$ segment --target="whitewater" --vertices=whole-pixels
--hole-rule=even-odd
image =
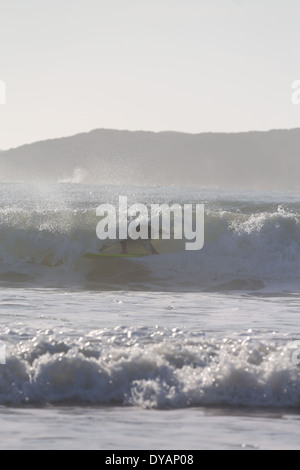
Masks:
[[[102,186],[67,183],[45,185],[0,183],[0,340],[6,345],[6,365],[0,365],[0,425],[6,431],[0,442],[0,448],[191,449],[213,449],[299,448],[300,367],[294,359],[296,342],[300,340],[299,316],[300,298],[300,192],[231,191],[227,190],[167,187]],[[176,240],[165,240],[160,246],[160,254],[129,260],[93,260],[85,258],[85,254],[99,249],[96,227],[99,220],[95,210],[102,203],[117,204],[120,195],[127,196],[129,203],[158,204],[205,204],[205,242],[202,250],[195,252],[181,250]]]

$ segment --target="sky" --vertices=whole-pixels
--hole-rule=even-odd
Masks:
[[[6,104],[0,104],[0,149],[6,149],[35,141],[71,135],[98,128],[161,131],[171,130],[191,133],[212,132],[235,132],[300,127],[300,106],[292,103],[292,83],[300,78],[299,50],[300,46],[300,0],[25,0],[0,0],[0,80],[6,84]]]

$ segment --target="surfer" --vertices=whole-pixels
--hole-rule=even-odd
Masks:
[[[150,240],[151,240],[151,225],[149,222],[148,227],[148,238],[146,239],[139,239],[139,240],[142,245],[146,250],[148,254],[152,254],[152,255],[156,254],[160,254],[158,252],[153,246]],[[128,254],[127,238],[123,240],[120,240],[121,245],[122,249],[121,254]]]
[[[151,240],[151,225],[149,222],[148,227],[148,237],[147,239],[143,239],[139,238],[136,242],[140,243],[144,248],[147,252],[147,254],[159,254],[159,252],[155,249],[150,240]],[[126,239],[121,239],[123,240],[119,240],[122,249],[121,254],[125,255],[128,254],[128,240]],[[110,246],[105,243],[99,250],[100,252],[104,252],[103,251]]]
[[[140,239],[139,241],[146,250],[148,254],[153,254],[151,255],[158,254],[160,253],[153,247],[153,246],[149,239],[144,239],[146,240]],[[128,254],[127,239],[120,241],[122,249],[121,254]]]

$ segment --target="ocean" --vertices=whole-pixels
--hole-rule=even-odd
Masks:
[[[57,184],[0,184],[0,339],[6,347],[6,363],[0,366],[0,449],[299,449],[300,369],[300,342],[300,192],[274,192],[165,187],[101,186],[65,183]],[[120,195],[127,196],[130,203],[200,203],[205,205],[205,244],[201,251],[179,251],[175,241],[165,241],[160,254],[132,259],[88,259],[83,255],[99,250],[96,208],[103,203],[117,204]]]

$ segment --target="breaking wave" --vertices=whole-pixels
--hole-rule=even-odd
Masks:
[[[274,407],[298,408],[300,404],[300,369],[292,364],[290,344],[281,345],[274,342],[259,341],[250,335],[239,339],[211,339],[179,329],[119,327],[111,330],[107,329],[91,331],[84,339],[62,338],[60,333],[54,331],[40,332],[33,339],[20,341],[7,353],[7,365],[0,368],[0,405],[31,404],[93,404],[113,406],[136,406],[144,408],[180,408],[212,405],[221,406]]]
[[[176,240],[158,242],[159,256],[151,256],[129,261],[119,260],[94,261],[83,258],[86,253],[98,251],[99,241],[96,236],[96,227],[98,220],[94,209],[81,207],[71,208],[59,208],[55,210],[9,207],[0,209],[0,282],[49,282],[56,279],[62,284],[78,283],[83,285],[95,283],[99,286],[120,285],[128,282],[137,287],[139,284],[158,287],[162,285],[171,288],[186,287],[204,289],[258,289],[271,282],[298,282],[300,275],[300,217],[297,211],[292,212],[279,206],[273,211],[252,211],[249,203],[244,210],[222,210],[207,206],[205,217],[205,241],[204,248],[197,252],[184,251],[183,245],[179,248]]]

